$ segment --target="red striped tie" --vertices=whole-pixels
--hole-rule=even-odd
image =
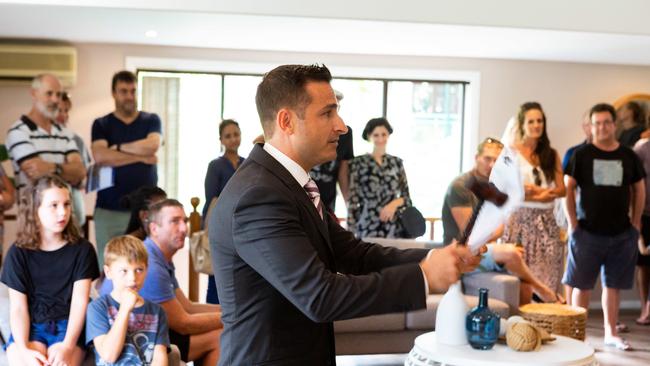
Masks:
[[[322,203],[320,197],[320,193],[318,188],[315,182],[310,178],[308,182],[305,184],[304,188],[310,198],[313,202],[322,220],[323,218],[323,208]]]

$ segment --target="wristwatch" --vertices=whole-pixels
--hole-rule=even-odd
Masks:
[[[56,175],[60,176],[63,172],[63,170],[62,165],[57,163],[56,165],[55,163],[55,175]]]

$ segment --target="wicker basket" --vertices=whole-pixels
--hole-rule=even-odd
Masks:
[[[527,304],[519,308],[522,317],[527,320],[551,333],[570,337],[582,341],[585,339],[585,330],[587,317],[587,313],[584,308],[558,304]]]

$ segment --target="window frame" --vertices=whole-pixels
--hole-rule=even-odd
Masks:
[[[383,82],[382,115],[386,116],[388,105],[388,86],[391,81],[445,83],[459,83],[463,85],[461,140],[461,150],[459,173],[471,169],[474,160],[475,148],[479,140],[479,122],[481,77],[480,72],[468,70],[447,70],[412,68],[396,68],[392,67],[378,68],[372,68],[353,66],[345,66],[328,63],[328,67],[336,79],[361,80],[374,80]],[[220,113],[223,120],[225,95],[224,90],[226,76],[261,76],[278,65],[266,63],[198,60],[167,58],[135,57],[128,56],[125,63],[127,68],[137,73],[141,71],[154,72],[197,74],[211,74],[221,76],[221,104]]]

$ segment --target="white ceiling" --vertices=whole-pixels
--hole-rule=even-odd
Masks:
[[[0,37],[50,39],[78,42],[102,42],[258,50],[369,54],[469,57],[650,65],[650,29],[647,18],[650,13],[650,2],[642,0],[597,1],[577,0],[568,1],[550,0],[536,2],[517,0],[457,0],[453,1],[411,0],[392,1],[382,0],[332,0],[313,4],[304,0],[239,0],[235,1],[197,0],[114,0],[0,1]],[[146,37],[144,33],[151,30],[157,31],[157,38]]]

